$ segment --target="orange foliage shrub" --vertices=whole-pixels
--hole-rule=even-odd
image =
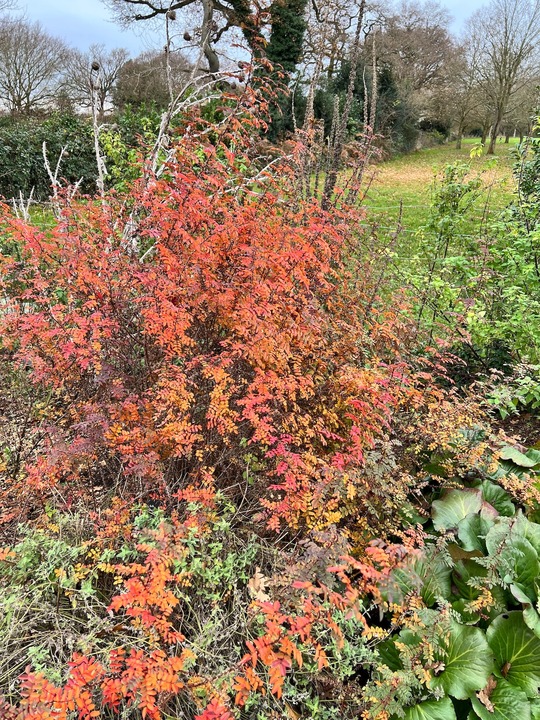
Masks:
[[[188,483],[209,484],[238,490],[245,485],[246,466],[251,463],[255,495],[261,497],[271,527],[324,527],[339,520],[341,499],[345,498],[368,449],[385,431],[392,415],[411,392],[406,369],[398,354],[400,323],[396,313],[378,312],[374,283],[357,266],[351,274],[349,245],[358,214],[350,210],[322,211],[315,203],[291,200],[287,176],[248,178],[256,173],[240,149],[245,141],[234,126],[219,142],[188,130],[161,178],[135,184],[129,197],[67,204],[60,222],[47,233],[13,218],[4,207],[1,227],[18,251],[0,255],[1,290],[6,298],[0,321],[3,349],[38,388],[49,392],[39,411],[40,453],[14,481],[18,499],[34,504],[56,487],[70,503],[93,487],[122,487],[143,497],[153,492],[164,499]]]
[[[0,716],[20,720],[66,720],[113,716],[131,708],[152,720],[162,718],[170,698],[185,692],[201,711],[200,720],[231,720],[226,696],[234,690],[240,707],[253,692],[281,694],[287,671],[310,658],[321,671],[328,659],[314,631],[341,636],[332,613],[359,614],[359,592],[375,593],[379,579],[400,561],[402,549],[370,545],[364,560],[349,558],[346,565],[333,568],[342,591],[306,582],[292,602],[256,602],[265,633],[251,639],[241,667],[231,668],[222,693],[190,669],[193,656],[177,620],[185,578],[179,570],[190,531],[204,536],[214,512],[216,488],[234,499],[249,496],[272,530],[322,531],[348,519],[362,539],[347,529],[347,539],[361,546],[371,519],[383,513],[389,487],[398,505],[407,494],[406,480],[393,478],[376,453],[386,448],[393,417],[407,406],[420,404],[423,377],[415,378],[401,356],[404,328],[398,308],[381,310],[369,263],[354,262],[354,242],[361,213],[346,207],[324,212],[314,201],[296,200],[286,167],[274,176],[259,172],[249,161],[249,132],[231,115],[220,137],[210,136],[199,121],[189,126],[160,177],[140,179],[128,195],[66,202],[60,221],[47,232],[14,218],[4,206],[0,222],[5,239],[0,259],[2,357],[26,373],[36,399],[32,412],[36,454],[21,470],[8,474],[1,501],[11,517],[34,511],[54,496],[68,506],[97,507],[104,491],[175,507],[180,500],[197,501],[202,509],[160,526],[144,541],[137,540],[138,561],[99,566],[104,573],[113,573],[119,586],[108,611],[140,639],[137,647],[120,644],[97,657],[75,654],[62,685],[29,668],[21,680],[21,700],[16,708],[0,700]],[[95,542],[99,551],[135,539],[129,512],[120,508],[114,519],[100,527]],[[205,708],[195,695],[199,683],[204,688]],[[370,473],[377,464],[383,466],[376,481]]]

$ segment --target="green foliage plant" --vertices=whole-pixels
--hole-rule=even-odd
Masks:
[[[488,464],[480,464],[463,480],[456,479],[432,501],[430,516],[424,527],[428,540],[421,554],[412,557],[405,566],[394,571],[383,592],[387,609],[393,611],[393,625],[388,637],[379,647],[380,664],[371,687],[376,700],[373,718],[383,706],[392,718],[447,720],[505,720],[509,718],[531,719],[539,717],[540,665],[540,524],[534,522],[534,507],[528,516],[501,484],[516,487],[537,476],[540,466],[540,453],[534,449],[524,453],[507,445]],[[395,621],[401,611],[400,622]]]

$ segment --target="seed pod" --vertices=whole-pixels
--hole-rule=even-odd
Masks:
[[[91,68],[93,72],[98,72],[100,69],[100,64],[96,61],[94,60],[91,65]]]
[[[169,10],[166,14],[167,19],[171,21],[175,21],[176,19],[176,11],[174,10]]]
[[[192,40],[192,37],[190,33],[186,30],[183,35],[184,40],[188,42]]]

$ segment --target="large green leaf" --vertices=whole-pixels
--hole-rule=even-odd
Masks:
[[[526,538],[540,555],[540,524],[533,522],[529,520],[523,516],[521,516],[523,521],[524,527],[524,534]]]
[[[513,611],[499,616],[491,623],[487,630],[487,639],[495,658],[495,667],[497,675],[506,679],[511,685],[519,687],[531,698],[537,697],[540,691],[540,640],[525,622],[522,611]]]
[[[536,595],[530,592],[530,589],[520,584],[512,584],[509,588],[513,596],[518,602],[526,604],[530,604],[533,602]]]
[[[538,465],[540,464],[540,452],[539,450],[534,448],[529,448],[525,454],[529,459],[533,461]]]
[[[453,620],[446,651],[437,651],[437,658],[444,666],[442,673],[430,681],[430,686],[433,690],[438,689],[449,695],[458,699],[466,699],[474,692],[484,688],[493,668],[493,656],[483,631],[477,628],[460,624]]]
[[[528,627],[534,634],[538,638],[540,638],[540,616],[536,609],[533,606],[529,605],[523,609],[523,616],[525,623]]]
[[[382,664],[386,665],[390,670],[394,671],[403,670],[403,664],[401,660],[400,654],[393,640],[389,639],[378,644],[377,648],[378,654]]]
[[[500,458],[503,460],[507,460],[523,468],[531,468],[538,464],[538,460],[535,458],[531,458],[522,453],[515,448],[510,446],[505,446],[500,453]]]
[[[468,515],[459,522],[457,528],[460,541],[463,548],[468,551],[479,550],[483,555],[486,552],[485,539],[494,522],[494,517],[483,509],[478,513]]]
[[[536,699],[538,700],[532,700],[531,703],[531,720],[540,720],[540,699]]]
[[[475,486],[476,487],[481,490],[484,501],[488,503],[496,509],[499,514],[510,517],[515,514],[515,507],[510,498],[507,492],[503,490],[500,486],[488,480],[484,480],[484,481]]]
[[[529,541],[524,537],[511,537],[501,548],[498,553],[498,571],[505,583],[516,583],[524,588],[528,592],[534,592],[535,582],[540,574],[540,564],[537,552]]]
[[[432,503],[432,516],[434,527],[438,531],[456,528],[461,520],[470,514],[479,512],[482,506],[482,497],[480,491],[476,489],[470,489],[458,490],[457,489],[448,491],[443,498]]]
[[[437,701],[436,700],[424,702],[410,708],[405,713],[405,720],[456,720],[456,714],[451,700],[447,697]]]
[[[393,671],[401,670],[403,667],[400,652],[396,646],[396,642],[412,648],[419,645],[421,641],[421,636],[407,628],[402,629],[397,637],[387,639],[379,644],[377,649],[382,662]],[[428,624],[433,623],[438,614],[438,611],[426,609],[421,611],[422,619]]]
[[[513,518],[502,517],[498,517],[486,537],[486,546],[489,554],[494,555],[497,553],[501,544],[509,544],[515,538],[523,538],[527,539],[538,553],[540,553],[540,524],[534,523],[530,521],[519,511]]]
[[[425,554],[421,557],[413,559],[407,564],[393,571],[385,586],[381,588],[383,597],[387,602],[401,603],[408,594],[412,592],[418,593],[428,607],[434,604],[438,598],[449,599],[451,595],[451,570],[442,558],[439,552],[426,548]]]
[[[482,703],[478,696],[475,694],[471,696],[471,700],[474,710],[481,720],[530,720],[531,716],[530,703],[526,695],[523,691],[507,682],[503,679],[499,679],[496,686],[486,700],[486,704]]]
[[[456,561],[452,577],[453,582],[459,594],[459,597],[468,601],[474,600],[478,598],[481,591],[482,581],[488,574],[487,568],[478,564],[474,559]]]
[[[472,625],[476,625],[480,621],[481,617],[480,612],[471,611],[469,605],[470,601],[464,599],[460,599],[453,602],[451,607],[461,616],[460,620],[463,624]]]
[[[421,589],[421,596],[427,607],[429,607],[442,598],[447,599],[451,598],[451,568],[446,565],[440,555],[427,556],[423,563],[424,569],[424,583]]]

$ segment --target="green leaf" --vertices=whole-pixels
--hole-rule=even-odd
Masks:
[[[486,537],[486,546],[489,554],[493,555],[497,553],[501,544],[510,544],[514,538],[524,538],[529,541],[538,554],[540,551],[540,525],[530,521],[519,511],[514,517],[510,518],[499,516]]]
[[[540,640],[526,624],[522,612],[518,611],[512,611],[498,616],[490,625],[487,630],[487,639],[495,658],[496,671],[499,677],[503,677],[511,684],[522,689],[531,698],[537,697],[540,690]]]
[[[530,589],[523,586],[519,584],[512,584],[509,589],[514,598],[520,603],[524,604],[529,605],[534,601],[530,594]]]
[[[460,599],[452,603],[452,608],[460,614],[462,623],[469,625],[474,625],[478,623],[481,618],[480,613],[476,612],[471,612],[468,608],[470,601],[464,599]]]
[[[523,616],[525,623],[530,630],[535,634],[537,638],[540,638],[540,616],[536,609],[531,605],[529,605],[523,609]]]
[[[424,556],[411,560],[408,564],[393,571],[385,586],[381,588],[383,597],[387,602],[401,603],[409,593],[416,592],[421,596],[427,606],[433,605],[440,598],[449,599],[451,595],[451,569],[445,564],[439,552],[427,548]]]
[[[494,523],[494,518],[482,509],[480,513],[468,515],[459,522],[457,528],[458,532],[458,536],[464,549],[468,551],[478,550],[484,555],[486,551],[485,542],[485,538]]]
[[[456,714],[451,700],[447,697],[440,700],[434,700],[421,703],[413,707],[407,709],[405,713],[405,720],[456,720]]]
[[[438,600],[442,598],[447,599],[451,598],[451,569],[444,562],[439,554],[435,554],[428,556],[422,562],[421,566],[424,579],[424,583],[421,589],[421,596],[425,603],[428,607],[434,604]]]
[[[498,553],[498,562],[497,569],[505,582],[516,583],[524,588],[527,593],[534,592],[535,581],[540,574],[540,564],[537,553],[532,545],[526,538],[520,537],[511,537],[508,542],[504,544]]]
[[[535,466],[540,464],[540,450],[534,448],[534,447],[529,449],[528,449],[526,453],[525,452],[526,457],[535,462]]]
[[[452,621],[447,650],[436,652],[437,658],[444,664],[445,668],[441,674],[430,681],[430,689],[435,690],[441,690],[446,694],[459,699],[466,699],[474,692],[484,688],[493,668],[493,656],[482,630]]]
[[[515,448],[510,446],[505,446],[502,450],[499,457],[503,460],[508,460],[521,467],[527,468],[531,468],[535,466],[539,462],[534,459],[528,457],[524,454],[519,451]]]
[[[482,505],[482,497],[479,490],[471,489],[464,490],[450,490],[443,498],[432,503],[432,517],[434,526],[437,531],[445,530],[457,527],[460,521],[464,519],[467,515],[480,512]]]
[[[510,498],[507,492],[503,490],[500,486],[488,480],[485,480],[475,487],[481,490],[484,501],[488,503],[496,509],[499,514],[510,517],[515,514],[515,507]]]
[[[532,700],[531,703],[531,720],[540,720],[540,699],[538,700]]]
[[[532,472],[531,468],[527,468],[521,467],[510,461],[501,461],[499,465],[503,472],[503,475],[507,475],[511,474],[522,480]]]
[[[403,670],[403,664],[401,660],[400,654],[393,640],[389,639],[378,644],[377,649],[381,662],[394,672],[399,670]]]
[[[471,700],[474,710],[481,720],[530,720],[531,716],[529,700],[524,692],[502,679],[499,679],[496,686],[489,696],[489,702],[493,706],[491,708],[481,702],[476,695],[471,695]]]
[[[488,573],[488,569],[471,559],[469,560],[462,560],[456,563],[453,571],[452,578],[455,586],[459,593],[460,598],[469,601],[477,599],[481,591],[481,579],[486,577]]]

